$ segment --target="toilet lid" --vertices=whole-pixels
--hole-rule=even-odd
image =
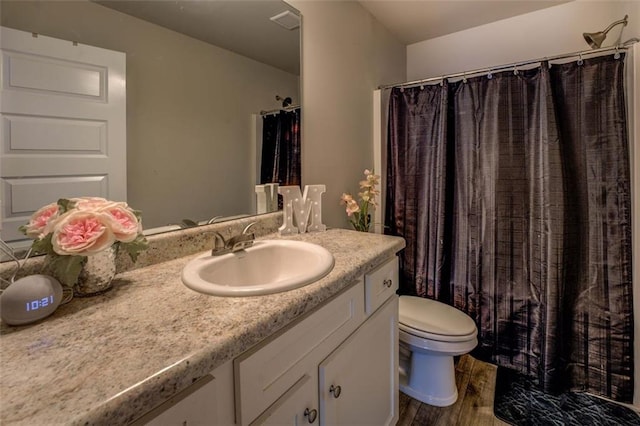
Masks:
[[[425,332],[429,334],[444,336],[463,336],[474,335],[478,332],[475,323],[470,317],[461,311],[453,307],[437,301],[413,296],[401,296],[399,299],[399,323],[416,330]]]

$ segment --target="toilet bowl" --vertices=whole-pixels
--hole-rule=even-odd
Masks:
[[[399,296],[400,390],[407,395],[424,403],[436,406],[449,406],[457,400],[458,395],[455,379],[454,362],[453,357],[470,352],[477,344],[477,329],[474,321],[460,310],[440,302],[415,296]]]

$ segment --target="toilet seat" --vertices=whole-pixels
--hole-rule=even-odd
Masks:
[[[400,296],[399,301],[399,329],[414,336],[437,341],[450,342],[461,342],[476,338],[477,330],[475,323],[468,315],[453,307],[437,301],[414,296]]]

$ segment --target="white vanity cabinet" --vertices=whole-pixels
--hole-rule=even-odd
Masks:
[[[294,324],[213,371],[211,384],[206,384],[176,404],[164,404],[145,417],[143,423],[169,425],[209,424],[214,425],[351,425],[355,424],[378,425],[394,425],[398,418],[398,300],[395,293],[398,285],[398,260],[394,257]],[[202,399],[209,401],[209,405],[203,408]],[[170,408],[165,412],[160,412],[162,406]]]
[[[309,424],[332,425],[388,425],[395,424],[397,419],[397,347],[397,323],[397,300],[390,298],[385,305],[368,320],[354,333],[317,366],[317,378],[306,374],[271,406],[250,424],[263,425],[300,425]]]
[[[290,425],[312,424],[327,425],[351,425],[355,424],[382,425],[396,424],[398,416],[398,334],[397,330],[398,304],[396,293],[398,282],[398,258],[393,258],[297,324],[280,335],[236,359],[234,365],[236,392],[236,422],[241,425],[267,424]]]
[[[301,407],[297,411],[304,412],[308,409],[312,412],[319,409],[317,392],[318,374],[318,366],[329,354],[352,334],[364,322],[364,284],[361,278],[357,283],[276,337],[247,351],[234,360],[236,421],[240,425],[247,425],[266,420],[275,412],[279,418],[283,410],[282,405],[289,405],[297,386],[304,377],[308,376],[315,386],[310,405]]]

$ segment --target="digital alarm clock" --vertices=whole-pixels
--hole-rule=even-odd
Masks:
[[[31,275],[20,279],[8,286],[0,296],[0,316],[3,322],[9,325],[21,325],[30,323],[46,317],[50,315],[55,311],[62,301],[63,293],[62,287],[56,279],[50,276],[44,275]]]

